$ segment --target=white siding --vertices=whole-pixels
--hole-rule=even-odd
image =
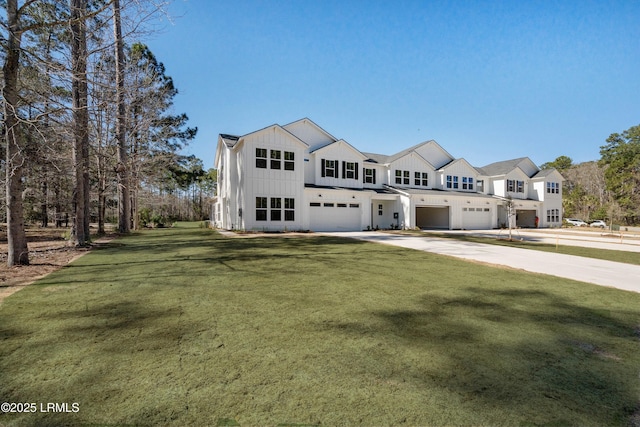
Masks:
[[[416,152],[428,161],[434,168],[439,169],[444,165],[454,160],[454,158],[452,157],[434,141],[429,141],[428,143],[421,146],[416,149]]]
[[[435,170],[428,165],[421,156],[411,153],[391,163],[389,167],[389,184],[396,187],[415,188],[431,188],[435,185],[436,177]],[[428,186],[415,185],[415,172],[424,173],[428,173]],[[396,171],[402,171],[401,181],[399,184],[396,179]],[[409,182],[405,183],[404,175],[405,170],[409,172]]]
[[[479,175],[475,168],[471,167],[466,161],[459,160],[443,168],[440,178],[440,184],[442,189],[448,191],[462,191],[477,192],[476,183]],[[463,188],[463,177],[472,178],[473,180],[473,187],[471,190]],[[447,185],[447,176],[458,177],[458,188],[455,188],[455,181],[450,189]]]
[[[243,228],[250,230],[254,229],[261,230],[303,230],[304,153],[306,149],[302,144],[286,132],[275,127],[247,136],[241,150],[242,154],[239,165],[245,173],[240,180],[240,187],[245,189],[243,194],[238,195],[238,200],[243,200],[243,205],[238,207],[242,209],[243,217]],[[256,197],[267,197],[267,221],[256,220]],[[267,168],[256,168],[256,148],[262,148],[267,150]],[[294,199],[294,221],[285,221],[284,198]],[[272,220],[271,213],[271,202],[273,198],[280,199],[281,220]],[[280,169],[271,168],[271,149],[280,152]],[[294,157],[294,171],[285,169],[285,151],[293,153]]]
[[[323,146],[335,141],[332,137],[322,130],[319,127],[309,120],[304,119],[284,126],[285,129],[309,145],[309,151],[313,151],[319,147]]]
[[[357,152],[346,143],[339,141],[314,153],[315,157],[315,185],[354,188],[363,188],[362,177],[362,170],[364,157]],[[344,178],[343,162],[355,163],[355,173],[353,178]],[[326,176],[327,165],[325,161],[334,161],[334,177]],[[323,178],[323,159],[325,162],[325,175]]]
[[[528,199],[529,178],[520,168],[516,168],[505,176],[504,186],[504,190],[507,197],[511,197],[514,199]],[[508,191],[508,180],[514,181],[514,191]],[[517,182],[519,181],[523,182],[523,192],[517,192]]]

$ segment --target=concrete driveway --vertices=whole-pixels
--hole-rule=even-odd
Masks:
[[[538,273],[546,274],[640,293],[640,266],[575,256],[494,245],[431,237],[426,232],[424,236],[399,235],[381,232],[336,232],[321,234],[343,237],[347,237],[367,241],[392,245],[435,253]],[[583,245],[589,246],[588,242]]]

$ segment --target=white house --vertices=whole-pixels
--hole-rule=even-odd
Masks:
[[[276,124],[241,136],[219,134],[214,167],[218,170],[218,194],[214,201],[211,218],[212,226],[225,229],[277,231],[290,230],[339,231],[396,228],[487,229],[508,226],[510,211],[512,224],[522,227],[556,227],[562,224],[562,176],[555,169],[541,170],[527,157],[493,163],[483,167],[474,167],[462,158],[456,159],[433,140],[418,144],[391,156],[362,152],[344,140],[336,138],[307,118],[282,126]]]

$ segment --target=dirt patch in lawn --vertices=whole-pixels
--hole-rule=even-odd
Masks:
[[[7,297],[52,272],[57,270],[90,251],[93,247],[77,248],[69,245],[63,234],[69,229],[57,228],[28,228],[26,232],[28,244],[30,265],[9,267],[6,265],[7,259],[7,242],[6,229],[2,228],[0,232],[0,304]],[[94,246],[104,243],[116,236],[109,235],[95,241]]]

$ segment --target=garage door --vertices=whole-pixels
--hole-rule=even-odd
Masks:
[[[429,229],[450,229],[449,216],[449,207],[416,207],[416,225],[418,228]]]
[[[536,210],[516,210],[516,225],[519,227],[527,227],[532,228],[536,226],[536,220],[535,222],[536,214]]]
[[[320,203],[311,203],[309,208],[310,210],[310,229],[314,231],[358,231],[362,230],[361,219],[361,213],[362,207],[360,203],[324,202]]]
[[[479,208],[470,207],[466,208],[463,208],[462,217],[462,229],[492,229],[492,222],[491,209],[478,207]]]

